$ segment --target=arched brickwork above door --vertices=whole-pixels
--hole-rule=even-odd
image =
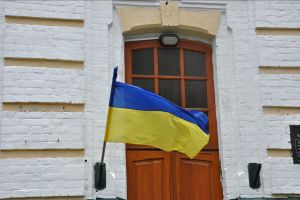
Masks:
[[[184,8],[180,8],[178,5],[178,2],[169,2],[166,6],[165,2],[161,2],[160,7],[117,7],[117,13],[120,19],[121,26],[124,35],[137,34],[149,33],[154,32],[158,33],[163,32],[173,32],[196,35],[205,38],[210,39],[214,37],[217,33],[218,28],[221,15],[221,12],[217,10],[192,10]]]

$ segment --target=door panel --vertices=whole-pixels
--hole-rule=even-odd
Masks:
[[[177,153],[176,160],[177,165],[176,172],[176,176],[178,177],[176,185],[177,199],[184,200],[222,200],[222,194],[220,178],[220,168],[219,163],[218,152],[201,152],[197,157],[192,160],[182,154]]]
[[[131,187],[128,187],[128,200],[170,200],[171,191],[170,190],[170,182],[171,184],[170,175],[170,155],[168,152],[158,151],[138,151],[131,150],[127,152],[127,184]]]

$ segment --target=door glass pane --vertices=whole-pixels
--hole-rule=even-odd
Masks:
[[[133,74],[144,75],[153,75],[154,73],[154,50],[153,48],[150,48],[146,49],[132,50],[132,72]]]
[[[133,78],[132,80],[132,84],[136,86],[138,86],[142,88],[151,92],[154,92],[154,79],[147,79]]]
[[[205,57],[204,53],[188,50],[184,50],[184,68],[185,68],[184,72],[185,76],[206,76],[205,63]]]
[[[186,101],[186,107],[189,108],[207,108],[207,86],[206,81],[190,80],[186,80],[185,83]]]
[[[158,74],[161,75],[180,75],[180,52],[179,48],[159,48],[158,51]]]
[[[158,81],[159,91],[159,95],[160,95],[178,105],[178,106],[182,106],[181,103],[181,93],[180,80],[169,80],[171,79],[165,80],[161,79]]]

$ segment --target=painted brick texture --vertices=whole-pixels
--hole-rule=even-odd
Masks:
[[[264,66],[286,66],[291,67],[296,66],[300,66],[300,37],[298,36],[284,36],[279,35],[281,36],[258,36],[257,39],[259,55],[259,65]]]
[[[300,101],[299,103],[300,95],[299,89],[300,85],[300,75],[298,74],[261,74],[261,81],[263,105],[268,106],[289,106],[300,107]]]
[[[21,1],[5,1],[4,5],[5,11],[5,15],[27,16],[38,17],[51,18],[74,19],[84,19],[85,15],[84,10],[84,5],[85,7],[84,1],[71,0],[69,1],[49,1],[37,0],[33,1],[27,0],[23,0]]]
[[[263,139],[259,133],[263,131],[261,122],[262,120],[259,90],[258,73],[256,59],[256,44],[254,2],[249,1],[245,2],[241,1],[231,1],[227,3],[226,15],[228,23],[227,31],[231,36],[231,47],[228,54],[231,55],[228,59],[230,59],[232,70],[228,72],[227,78],[229,83],[233,82],[230,87],[225,81],[222,87],[229,87],[232,91],[226,95],[226,99],[220,95],[215,98],[224,98],[223,102],[232,101],[232,107],[230,111],[234,111],[230,121],[226,123],[218,123],[219,129],[219,136],[223,146],[221,151],[225,153],[224,158],[229,163],[235,163],[236,167],[227,167],[233,169],[224,174],[228,183],[224,189],[225,199],[249,196],[263,196],[263,189],[253,190],[249,187],[248,179],[247,166],[248,162],[260,162],[262,149],[264,148],[260,145]],[[227,140],[223,140],[223,128],[226,128],[233,125],[231,133],[228,131]],[[222,67],[225,72],[227,68],[220,63],[214,66],[217,69]],[[215,79],[221,78],[221,75]],[[231,144],[233,140],[235,144]],[[225,164],[224,168],[227,168]]]
[[[3,92],[4,94],[3,100],[6,102],[50,102],[83,103],[84,101],[85,90],[84,85],[85,81],[84,76],[84,70],[62,69],[53,69],[38,67],[6,67],[4,70],[5,75],[3,84],[4,88]]]
[[[263,1],[256,0],[255,2],[256,20],[256,26],[259,27],[280,27],[299,28],[299,24],[300,18],[299,14],[300,10],[300,2],[292,0],[280,1],[265,0]]]
[[[45,158],[27,159],[16,158],[12,159],[0,159],[0,171],[1,175],[0,182],[0,192],[1,198],[22,197],[64,196],[80,196],[84,195],[84,191],[83,187],[84,183],[84,163],[83,159],[77,158]]]
[[[77,113],[51,112],[0,112],[1,129],[0,140],[0,149],[85,149],[85,158],[22,158],[0,159],[0,198],[22,197],[83,196],[87,199],[103,198],[126,197],[126,181],[125,148],[124,144],[108,144],[105,160],[108,171],[107,189],[96,192],[94,188],[93,165],[100,160],[112,71],[117,64],[120,68],[119,80],[124,82],[124,39],[118,17],[113,9],[113,0],[95,1],[0,1],[0,94],[1,102],[52,102],[81,103],[85,104],[85,111]],[[214,72],[220,153],[223,177],[224,200],[240,197],[270,197],[274,194],[300,194],[299,167],[293,164],[291,158],[267,157],[267,148],[290,149],[288,124],[299,124],[299,114],[267,114],[263,112],[263,106],[277,106],[300,107],[299,74],[265,74],[260,72],[259,66],[288,67],[300,67],[300,36],[284,36],[256,35],[255,31],[256,27],[299,28],[300,14],[300,3],[296,1],[211,1],[201,1],[185,0],[181,4],[197,7],[220,4],[224,5],[220,27],[216,38],[211,41],[214,53]],[[4,56],[9,57],[78,60],[84,61],[84,68],[79,70],[21,66],[4,66]],[[84,28],[38,25],[6,24],[4,15],[29,16],[34,17],[68,19],[84,19]],[[247,167],[248,162],[262,163],[262,187],[257,190],[249,189]]]
[[[54,27],[50,26],[11,24],[7,24],[5,30],[5,36],[4,40],[5,50],[5,57],[25,57],[39,58],[58,59],[79,60],[83,60],[84,56],[84,31],[82,28],[66,27]]]
[[[299,169],[300,171],[300,166],[298,165],[293,164],[292,158],[270,158],[268,161],[271,179],[272,187],[272,193],[275,194],[298,194],[300,190],[300,176]]]
[[[4,47],[3,42],[4,44],[4,39],[0,39],[0,100],[1,98],[0,103],[0,124],[2,124],[2,107],[3,89],[3,80],[4,72],[3,74],[4,68]],[[4,38],[4,29],[5,25],[4,10],[4,3],[2,2],[0,2],[0,38]],[[0,147],[1,149],[1,145]]]
[[[258,40],[260,55],[260,64],[267,66],[288,66],[295,67],[299,66],[298,58],[299,50],[297,45],[299,38],[298,36],[258,36]],[[280,106],[298,106],[297,96],[299,96],[299,91],[296,86],[299,85],[298,74],[261,74],[261,80],[263,101],[263,105]],[[270,2],[272,1],[261,2],[257,1],[256,4],[257,22],[257,26],[293,28],[297,28],[298,10],[300,9],[299,2],[295,1],[291,1],[281,2]],[[298,119],[298,115],[265,115],[265,129],[267,137],[267,148],[291,149],[289,131],[289,124],[297,123]],[[287,178],[281,177],[282,187],[280,190],[278,187],[279,181],[277,181],[277,185],[272,182],[269,184],[273,191],[278,191],[274,193],[296,193],[293,188],[292,184],[295,180],[289,178],[290,165],[280,172]],[[268,10],[263,12],[263,10],[268,7]],[[291,179],[291,185],[287,182]]]
[[[85,60],[85,66],[86,88],[87,91],[85,105],[85,127],[84,132],[90,134],[85,134],[85,151],[87,160],[88,160],[85,171],[86,178],[85,189],[85,197],[88,199],[95,199],[96,197],[109,198],[114,198],[118,196],[125,198],[126,196],[119,193],[117,194],[116,188],[119,188],[124,194],[126,190],[126,185],[120,185],[115,181],[115,177],[118,176],[113,169],[118,164],[113,160],[118,159],[110,155],[115,149],[108,146],[106,153],[105,160],[107,164],[107,174],[108,184],[106,189],[101,191],[96,192],[94,188],[93,166],[95,162],[99,162],[101,158],[101,152],[105,126],[108,101],[112,74],[110,70],[114,68],[108,64],[111,57],[109,54],[109,39],[108,28],[112,21],[112,1],[88,1],[85,5],[85,51],[86,55]]]
[[[299,59],[299,55],[300,51],[299,46],[299,36],[288,36],[283,34],[278,36],[266,35],[261,35],[257,36],[258,58],[258,65],[262,66],[281,67],[284,71],[284,67],[294,67],[296,68],[300,66]],[[299,105],[300,90],[298,88],[300,82],[298,73],[273,74],[270,70],[269,74],[260,73],[261,96],[262,98],[262,106],[280,106],[292,108],[297,108]],[[300,170],[298,165],[293,164],[291,156],[287,158],[281,157],[266,157],[261,161],[265,165],[263,174],[264,184],[264,191],[265,195],[274,194],[299,194],[299,188],[300,182],[296,174],[299,174]],[[255,1],[256,15],[256,27],[298,28],[299,28],[299,14],[300,6],[299,1]],[[290,135],[289,130],[289,125],[299,124],[299,114],[295,113],[264,114],[264,126],[265,140],[264,144],[266,148],[279,149],[291,149]]]
[[[229,199],[239,196],[239,191],[235,188],[239,188],[239,177],[236,172],[240,171],[239,163],[237,158],[240,157],[241,152],[240,149],[240,139],[238,129],[236,101],[236,80],[230,76],[235,73],[235,66],[233,65],[234,61],[232,55],[234,54],[233,47],[233,36],[231,30],[227,31],[228,19],[224,14],[222,18],[220,27],[214,44],[216,53],[214,65],[219,67],[214,67],[215,77],[218,77],[217,84],[215,84],[216,101],[217,113],[217,122],[222,125],[218,127],[219,139],[220,157],[222,169],[222,180],[224,191]]]
[[[32,17],[67,19],[85,19],[85,1],[0,1],[1,15],[1,42],[3,42],[0,53],[5,57],[24,58],[41,58],[59,60],[76,60],[85,61],[85,29],[78,27],[14,24],[4,24],[4,15]],[[48,156],[39,158],[0,158],[0,198],[35,197],[76,196],[84,196],[86,182],[84,158],[73,158],[63,157],[59,158]],[[29,149],[33,150],[44,149],[85,149],[84,135],[85,113],[81,112],[7,112],[1,112],[1,125],[0,146],[2,150],[17,149]],[[85,70],[21,66],[3,66],[4,57],[1,57],[1,81],[3,76],[4,81],[1,87],[1,102],[20,102],[85,103],[85,96],[87,92],[85,85]]]
[[[1,135],[1,149],[50,149],[54,148],[71,149],[79,149],[84,147],[83,136],[83,132],[84,122],[82,113],[76,113],[68,112],[70,113],[40,112],[31,113],[29,112],[3,112]]]
[[[300,115],[286,115],[272,114],[268,114],[266,115],[265,116],[265,130],[267,138],[267,148],[289,149],[291,148],[290,135],[289,124],[293,125],[296,122],[300,120]]]

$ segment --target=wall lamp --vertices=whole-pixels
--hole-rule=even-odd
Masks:
[[[168,34],[164,34],[160,35],[159,40],[160,44],[163,46],[169,47],[173,47],[177,45],[178,44],[180,40],[178,36],[176,34],[170,33],[166,33]]]
[[[256,189],[260,188],[261,184],[260,179],[260,173],[262,166],[261,164],[257,163],[248,163],[248,170],[249,180],[249,184],[252,189]]]

